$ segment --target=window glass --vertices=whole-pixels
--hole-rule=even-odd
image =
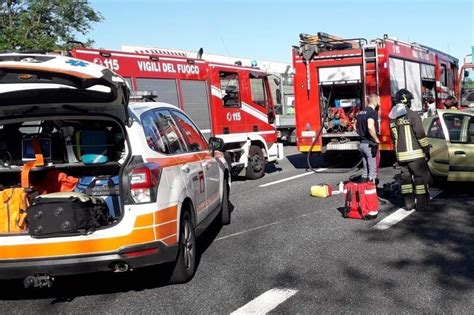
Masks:
[[[453,70],[451,69],[449,69],[447,73],[447,82],[449,87],[453,87],[454,85]]]
[[[449,130],[449,134],[450,142],[455,143],[465,143],[468,141],[467,136],[467,128],[470,120],[469,116],[460,114],[445,114],[443,117],[448,130]]]
[[[239,82],[237,73],[224,72],[220,72],[220,80],[222,95],[223,107],[240,107],[240,99]]]
[[[146,112],[141,116],[142,124],[147,142],[150,148],[155,151],[160,153],[169,154],[170,152],[167,142],[165,142],[158,129],[156,125],[154,116],[152,112]]]
[[[468,130],[468,143],[474,144],[474,120],[472,116],[469,121]]]
[[[468,68],[464,70],[463,75],[462,88],[469,89],[474,89],[474,68]]]
[[[158,101],[168,103],[179,107],[177,84],[175,79],[156,79],[140,78],[136,78],[137,88],[138,91],[149,91],[157,95]]]
[[[161,110],[153,112],[146,112],[141,116],[142,124],[148,145],[153,150],[160,153],[169,154],[177,154],[186,152],[186,147],[180,133],[178,128],[172,118],[171,113],[167,110]]]
[[[265,91],[263,78],[256,78],[251,74],[250,73],[251,93],[252,97],[252,101],[257,104],[263,106],[265,106],[266,103],[265,98]]]
[[[427,133],[427,137],[430,138],[444,139],[445,138],[444,133],[442,128],[441,123],[439,118],[434,118],[432,122],[430,127]]]
[[[154,113],[154,121],[162,137],[167,144],[170,154],[177,154],[187,152],[186,147],[183,139],[179,129],[173,119],[171,114],[169,110],[155,110]]]
[[[189,145],[190,151],[194,152],[206,150],[208,146],[201,133],[188,117],[181,113],[182,112],[174,111],[173,112],[176,117],[176,121]]]
[[[440,77],[441,85],[443,86],[447,86],[447,74],[446,67],[445,65],[441,65],[441,73]]]

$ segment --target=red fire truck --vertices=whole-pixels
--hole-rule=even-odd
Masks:
[[[158,101],[169,103],[178,106],[188,113],[205,135],[219,137],[224,140],[227,160],[231,164],[233,175],[244,174],[249,178],[255,179],[264,175],[265,162],[274,162],[283,158],[283,145],[276,142],[277,136],[274,120],[273,104],[267,74],[257,68],[209,62],[199,58],[188,58],[182,55],[161,52],[143,53],[133,53],[105,50],[74,48],[71,52],[73,57],[104,65],[124,77],[132,89],[138,91],[154,91],[158,96]]]
[[[354,121],[358,111],[364,107],[368,95],[374,93],[380,95],[381,103],[379,114],[381,150],[393,150],[390,134],[388,114],[392,106],[392,98],[399,89],[406,88],[414,94],[412,109],[422,114],[426,109],[426,101],[430,96],[435,99],[436,107],[441,108],[448,95],[454,95],[458,81],[456,74],[458,70],[458,59],[434,49],[415,43],[408,43],[389,38],[386,34],[382,39],[373,40],[369,42],[364,38],[346,39],[319,32],[317,35],[300,34],[300,44],[293,47],[293,62],[295,70],[294,83],[298,149],[302,152],[314,151],[325,153],[357,150],[359,143],[358,137],[354,129]],[[315,142],[315,137],[321,132],[321,136]]]
[[[459,91],[458,93],[461,107],[465,107],[474,108],[474,60],[472,56],[474,55],[474,45],[472,48],[473,54],[467,55],[464,59],[464,63],[461,69],[460,74],[460,78]]]

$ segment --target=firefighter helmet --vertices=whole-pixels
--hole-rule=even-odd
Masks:
[[[411,106],[411,100],[414,98],[411,92],[406,89],[401,89],[395,93],[395,102],[404,104],[409,107]]]

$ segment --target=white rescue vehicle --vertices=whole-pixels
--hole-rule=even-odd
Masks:
[[[169,278],[172,283],[187,282],[193,277],[196,266],[196,237],[217,218],[222,224],[230,224],[229,192],[230,188],[230,172],[222,153],[223,141],[218,138],[210,138],[210,146],[196,126],[183,111],[172,105],[156,102],[129,102],[129,89],[125,80],[108,69],[93,63],[56,55],[24,54],[0,54],[0,279],[24,278],[26,287],[51,286],[54,276],[104,271],[125,272],[140,267],[164,263],[174,263],[174,268]],[[83,201],[93,201],[95,213],[107,210],[107,216],[91,225],[80,225],[77,211],[73,216],[65,217],[69,204],[47,204],[51,200],[69,196],[71,201],[82,206]],[[17,193],[21,201],[15,204],[2,196],[7,192]],[[99,187],[99,179],[108,178],[105,186]],[[33,213],[31,209],[40,205],[42,210]],[[57,230],[54,222],[61,223]]]

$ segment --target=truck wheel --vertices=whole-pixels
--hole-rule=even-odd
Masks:
[[[227,179],[223,181],[223,193],[221,207],[220,215],[221,225],[226,225],[230,224],[231,220],[230,206],[229,201],[229,189]]]
[[[191,218],[190,212],[187,211],[182,215],[180,227],[179,248],[177,260],[175,265],[169,282],[174,284],[187,282],[192,279],[194,275],[196,267],[196,242],[195,233]]]
[[[258,146],[254,145],[251,145],[249,151],[249,157],[248,164],[246,170],[246,177],[250,179],[258,179],[262,177],[263,177],[265,169],[265,157],[264,157],[262,149]]]

